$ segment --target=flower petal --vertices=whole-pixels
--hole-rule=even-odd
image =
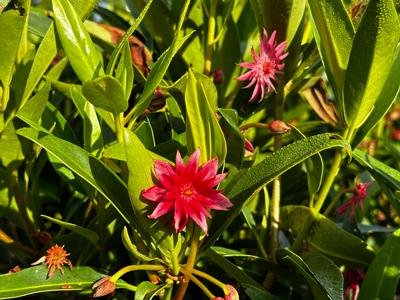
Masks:
[[[142,197],[146,198],[148,200],[158,202],[162,199],[166,192],[166,190],[157,186],[158,185],[155,185],[143,191],[142,192]]]

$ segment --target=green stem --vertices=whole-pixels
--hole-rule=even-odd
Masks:
[[[208,76],[211,72],[212,62],[213,49],[214,41],[216,26],[216,18],[217,0],[211,0],[210,7],[207,36],[206,45],[205,58],[204,69],[203,73]]]
[[[241,130],[246,130],[250,128],[255,128],[268,129],[268,124],[262,123],[245,123],[247,124],[240,125],[239,128]]]
[[[177,255],[175,250],[175,246],[173,241],[171,238],[169,242],[170,243],[169,248],[170,246],[171,259],[173,275],[177,276],[179,273],[179,263]]]
[[[324,203],[333,183],[340,169],[341,164],[342,160],[342,150],[337,149],[331,167],[323,185],[321,189],[321,191],[315,204],[314,209],[317,213],[320,211]]]
[[[196,269],[192,269],[192,274],[203,278],[210,282],[219,287],[223,290],[225,294],[229,293],[229,292],[226,287],[226,284],[220,281],[214,277],[202,271]],[[187,272],[186,268],[182,266],[181,269],[182,273],[186,273]]]
[[[116,114],[118,115],[114,115],[115,128],[115,132],[117,136],[117,139],[119,143],[124,144],[123,128],[122,121],[122,115],[120,114]]]
[[[201,229],[197,226],[195,226],[193,234],[191,238],[191,244],[187,261],[185,267],[187,271],[184,275],[183,281],[180,284],[178,288],[177,293],[174,299],[177,300],[183,300],[185,294],[189,283],[194,266],[196,262],[198,249],[199,247],[199,242]]]
[[[115,282],[121,277],[125,274],[129,272],[142,270],[149,271],[158,271],[165,270],[165,267],[161,265],[156,265],[145,264],[141,265],[133,265],[127,266],[121,269],[114,274],[110,279],[111,282]]]
[[[344,194],[345,194],[352,191],[354,189],[347,188],[349,189],[345,189],[339,192],[328,206],[324,212],[323,214],[324,216],[328,216],[332,209],[334,208],[336,204]]]
[[[203,292],[209,299],[214,299],[215,297],[215,295],[211,293],[211,291],[198,279],[194,276],[192,274],[191,279]]]

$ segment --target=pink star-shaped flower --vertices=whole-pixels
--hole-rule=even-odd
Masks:
[[[284,64],[280,62],[289,54],[284,52],[286,45],[286,41],[282,41],[278,46],[275,39],[276,35],[276,31],[274,31],[269,39],[267,32],[264,28],[263,38],[260,39],[260,55],[257,55],[253,48],[250,50],[255,61],[251,62],[243,62],[238,65],[251,70],[237,78],[237,80],[250,80],[250,83],[244,88],[248,88],[255,85],[254,90],[249,102],[254,102],[259,96],[259,101],[263,100],[265,93],[265,87],[266,85],[268,94],[272,90],[276,92],[273,81],[277,81],[276,74],[279,73],[283,73],[280,71],[284,68]]]
[[[178,150],[176,154],[176,164],[174,166],[164,161],[155,161],[155,174],[159,180],[155,185],[143,191],[142,196],[148,200],[158,203],[155,209],[148,217],[154,219],[156,219],[166,214],[170,211],[173,211],[173,226],[177,234],[184,229],[190,218],[196,223],[207,233],[207,223],[206,218],[211,217],[210,210],[228,210],[233,204],[223,195],[221,190],[213,189],[226,177],[227,173],[217,174],[218,166],[218,160],[215,158],[207,162],[199,167],[200,150],[196,150],[189,158],[188,163],[185,165]]]
[[[363,210],[363,201],[367,196],[367,188],[372,184],[371,180],[370,182],[363,183],[359,182],[356,183],[356,188],[352,191],[353,195],[343,203],[343,205],[336,209],[336,214],[341,215],[345,213],[349,207],[351,207],[350,218],[353,218],[355,214],[355,211],[358,204]]]

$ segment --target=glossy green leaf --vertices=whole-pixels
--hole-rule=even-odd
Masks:
[[[114,78],[110,76],[104,76],[96,79],[92,81],[87,81],[83,83],[82,90],[83,94],[88,100],[91,103],[95,106],[103,109],[107,111],[112,112],[114,116],[118,115],[123,112],[128,108],[128,100],[125,96],[124,90],[120,83]]]
[[[7,167],[11,164],[20,164],[24,158],[22,146],[21,142],[15,131],[15,127],[13,123],[10,123],[5,129],[0,136],[0,162],[3,167]]]
[[[341,272],[337,266],[334,263],[324,256],[318,255],[311,257],[306,261],[288,249],[279,249],[277,252],[277,257],[279,261],[294,266],[299,273],[305,278],[311,289],[314,299],[323,300],[323,299],[336,300],[343,300],[343,277]]]
[[[367,274],[362,283],[358,300],[359,299],[367,300],[384,299],[394,299],[397,293],[396,292],[400,276],[400,256],[398,255],[400,250],[400,230],[397,230],[388,238],[380,249],[376,257],[369,266]]]
[[[0,114],[3,114],[7,106],[10,95],[10,85],[13,74],[15,70],[15,64],[20,43],[23,32],[26,19],[26,16],[20,16],[20,12],[17,10],[9,10],[0,14],[0,44],[3,45],[0,49]],[[5,125],[0,124],[0,134],[4,128],[1,128]],[[0,116],[1,120],[4,116]]]
[[[153,185],[152,172],[154,163],[149,151],[144,146],[135,134],[127,129],[124,130],[125,150],[129,174],[128,183],[128,189],[131,202],[135,210],[136,216],[135,216],[139,221],[147,230],[157,249],[165,255],[170,256],[171,254],[171,246],[173,243],[173,239],[172,226],[166,229],[164,221],[149,219],[148,216],[151,212],[149,209],[149,202],[142,198],[141,194],[143,190]]]
[[[153,0],[151,0],[147,2],[147,3],[143,8],[139,16],[135,19],[133,23],[118,42],[114,49],[106,69],[107,74],[112,75],[118,56],[122,50],[123,46],[129,45],[129,39],[138,27],[144,18],[147,13],[147,12],[152,4]],[[128,52],[126,48],[124,52]],[[125,56],[125,53],[121,55]],[[129,49],[130,51],[130,47],[128,47]],[[126,60],[127,61],[125,57],[124,60]]]
[[[381,93],[390,72],[392,59],[399,41],[400,35],[400,23],[392,0],[370,0],[355,35],[347,69],[344,90],[344,110],[346,122],[351,129],[359,128],[365,121],[371,112],[378,98]]]
[[[38,123],[45,109],[47,101],[48,101],[50,89],[51,88],[50,84],[45,84],[39,91],[39,92],[34,95],[19,111],[18,114],[24,117],[32,120]]]
[[[125,99],[129,99],[131,92],[133,84],[134,76],[132,64],[131,51],[129,42],[127,40],[123,48],[122,53],[115,71],[115,76],[123,88],[125,95]]]
[[[372,130],[388,111],[398,96],[400,92],[400,44],[398,44],[397,48],[392,65],[391,66],[391,70],[384,86],[376,102],[373,110],[361,127],[358,130],[351,143],[354,149],[363,139],[367,135],[370,130]]]
[[[215,115],[217,111],[213,110],[203,85],[195,77],[192,71],[189,69],[185,92],[186,122],[186,133],[187,145],[189,153],[193,153],[196,149],[200,149],[200,163],[204,163],[214,157],[218,157],[219,165],[223,164],[225,160],[227,148],[225,138],[217,120]]]
[[[356,148],[353,153],[353,158],[363,166],[367,168],[370,173],[375,177],[381,178],[391,189],[396,190],[400,190],[400,172],[384,163]]]
[[[73,267],[71,271],[66,267],[64,267],[64,275],[61,275],[58,269],[51,278],[47,278],[48,268],[44,265],[37,266],[28,268],[16,273],[0,275],[0,299],[10,299],[38,293],[60,291],[60,292],[90,290],[92,285],[97,281],[106,276],[98,272],[89,267]],[[127,284],[122,281],[118,281],[115,286],[118,288],[130,288]]]
[[[95,245],[99,239],[99,236],[96,232],[75,224],[50,217],[45,215],[40,215],[44,218],[62,227],[63,228],[67,229],[80,235],[87,239]]]
[[[304,15],[306,3],[308,1],[304,0],[299,0],[301,1],[292,1],[291,9],[290,13],[287,27],[286,36],[287,47],[289,47],[291,44],[298,30]]]
[[[143,281],[138,285],[136,293],[135,294],[134,300],[150,300],[154,298],[161,290],[165,289],[166,285],[156,285],[148,281]]]
[[[91,185],[113,205],[119,213],[129,224],[134,225],[139,230],[141,229],[137,224],[130,202],[126,185],[103,163],[99,160],[80,147],[67,141],[60,139],[45,131],[40,129],[39,124],[34,128],[22,128],[17,131],[18,134],[27,138],[38,144],[58,159],[64,165]]]
[[[341,0],[331,0],[322,2],[318,0],[309,0],[308,3],[310,8],[313,31],[314,35],[325,69],[329,82],[332,84],[339,107],[343,106],[342,101],[342,97],[346,71],[349,59],[354,33],[354,29],[349,16]]]
[[[313,223],[310,229],[311,234],[306,237],[306,246],[303,250],[303,256],[308,252],[322,254],[338,261],[348,263],[362,265],[368,265],[374,257],[374,252],[368,248],[367,244],[357,237],[345,231],[327,218],[320,214],[313,215],[309,208],[302,206],[291,206],[284,206],[281,210],[281,219],[282,221],[281,228],[286,231],[290,230],[291,234],[295,239],[309,218],[312,218]]]
[[[208,247],[212,245],[223,231],[235,218],[240,212],[245,201],[256,195],[261,189],[264,186],[285,172],[306,159],[326,149],[340,147],[347,148],[348,144],[337,136],[330,134],[320,134],[293,143],[284,147],[280,150],[269,156],[259,163],[244,171],[239,173],[225,189],[227,197],[235,204],[228,212],[217,212],[213,219],[214,221],[209,232],[209,237],[205,239],[204,247]]]
[[[70,2],[66,0],[52,0],[53,7],[55,18],[56,29],[62,45],[73,69],[82,82],[94,79],[95,75],[101,75],[104,73],[99,55],[96,50],[92,41],[79,16]]]
[[[149,105],[151,101],[154,91],[161,82],[168,69],[171,62],[173,58],[177,52],[191,35],[193,32],[179,39],[181,29],[186,15],[189,7],[190,0],[186,0],[181,14],[179,23],[176,29],[175,37],[172,43],[166,51],[159,57],[157,61],[154,65],[148,77],[142,94],[137,104],[134,106],[132,118],[134,122],[145,110]]]
[[[83,129],[84,149],[91,153],[95,153],[100,150],[103,146],[102,129],[100,124],[94,107],[82,94],[80,90],[75,86],[70,87],[70,95],[83,120]]]
[[[172,20],[173,13],[167,8],[165,2],[159,1],[154,1],[152,9],[149,11],[147,17],[143,20],[144,24],[149,31],[151,36],[155,43],[161,50],[165,50],[171,42],[173,40],[175,28],[173,26],[176,22],[176,20]],[[146,0],[127,0],[126,2],[128,6],[132,12],[139,10],[143,11],[148,3]]]

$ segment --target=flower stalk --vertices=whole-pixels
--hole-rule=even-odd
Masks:
[[[205,57],[204,69],[203,73],[207,76],[211,74],[212,63],[213,47],[215,41],[216,21],[216,12],[218,0],[211,0],[210,3],[209,19],[208,24],[208,28],[206,44]]]

